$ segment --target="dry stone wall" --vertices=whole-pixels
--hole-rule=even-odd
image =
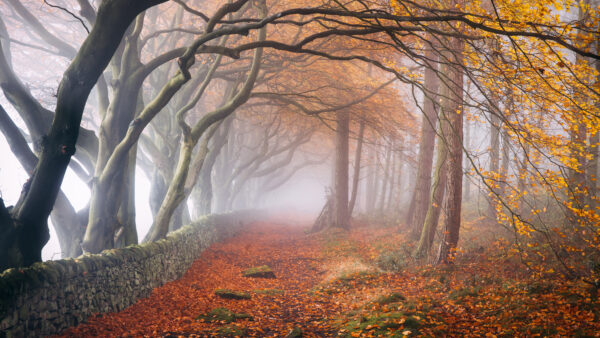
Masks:
[[[85,321],[91,314],[120,311],[140,299],[148,296],[154,288],[181,277],[206,248],[215,242],[227,239],[240,230],[242,226],[254,220],[258,214],[254,212],[238,212],[224,215],[210,215],[168,235],[166,239],[157,242],[135,245],[120,249],[106,250],[100,254],[84,256],[74,259],[67,259],[37,263],[30,267],[21,269],[8,269],[0,274],[0,337],[35,337],[59,333],[65,329]]]

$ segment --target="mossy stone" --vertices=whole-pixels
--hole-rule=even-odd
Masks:
[[[288,338],[299,338],[303,337],[302,330],[300,327],[295,326],[285,337]]]
[[[274,273],[270,267],[266,265],[261,265],[263,266],[254,267],[243,271],[242,274],[244,277],[263,278],[276,278],[275,274]]]
[[[216,295],[222,298],[229,299],[234,299],[238,300],[245,299],[251,299],[251,295],[249,293],[237,291],[226,289],[218,289],[214,291]]]
[[[279,289],[257,289],[253,290],[254,293],[267,295],[271,296],[284,294],[284,291]]]

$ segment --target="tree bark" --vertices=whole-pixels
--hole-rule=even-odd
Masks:
[[[437,145],[436,162],[431,191],[428,207],[420,237],[414,256],[418,258],[425,258],[429,253],[433,243],[445,194],[447,178],[448,147],[446,143],[447,136],[449,131],[448,122],[445,116],[440,112],[439,124],[438,131],[440,136],[437,137]],[[443,85],[441,93],[444,98],[447,94],[448,90]]]
[[[135,195],[136,165],[137,146],[130,151],[128,164],[124,170],[126,170],[123,180],[121,196],[121,202],[118,213],[118,221],[121,227],[115,243],[115,247],[125,247],[134,244],[138,244],[138,240],[136,222]]]
[[[458,241],[461,222],[462,194],[462,184],[463,172],[462,168],[463,148],[463,72],[462,68],[463,62],[462,54],[464,47],[464,42],[457,38],[450,38],[450,49],[452,53],[448,56],[448,60],[453,60],[454,65],[444,73],[448,74],[449,86],[449,92],[447,104],[442,110],[448,120],[450,132],[447,139],[449,160],[448,163],[448,176],[446,198],[446,214],[444,230],[437,261],[438,264],[444,264],[451,263],[455,256]]]
[[[212,213],[213,186],[212,181],[212,172],[217,159],[227,141],[229,133],[234,116],[230,116],[224,121],[223,126],[219,128],[220,132],[214,137],[208,154],[203,164],[197,185],[195,189],[197,198],[194,198],[197,212],[196,213],[198,216]]]
[[[61,250],[61,257],[63,258],[80,256],[81,252],[80,244],[85,230],[85,222],[75,210],[67,198],[61,190],[58,194],[54,207],[51,213],[51,218],[58,237]],[[33,170],[38,160],[32,151],[18,128],[10,118],[2,106],[0,104],[0,129],[4,135],[11,149],[25,170],[29,172]]]
[[[355,155],[355,159],[353,175],[352,187],[352,191],[348,209],[348,215],[351,216],[353,212],[355,206],[358,190],[359,185],[360,171],[362,151],[363,142],[364,136],[365,124],[364,120],[361,120],[357,139],[357,145]]]
[[[332,226],[345,229],[349,229],[348,195],[349,175],[349,115],[345,112],[338,112],[336,115],[336,150],[335,173],[334,200],[334,217]]]
[[[465,158],[464,165],[465,170],[465,174],[463,186],[464,191],[463,192],[463,201],[468,202],[471,200],[471,183],[468,176],[469,169],[471,168],[470,162],[469,162],[468,158]],[[464,138],[465,148],[468,154],[471,148],[471,124],[466,119],[465,124],[464,132],[465,132]],[[468,93],[468,88],[467,91]]]
[[[366,212],[370,214],[374,211],[375,201],[377,194],[377,162],[376,150],[370,147],[369,152],[369,161],[367,169],[366,192]]]
[[[378,198],[379,202],[377,207],[378,207],[378,216],[384,216],[386,199],[390,178],[390,168],[392,160],[392,156],[391,143],[386,144],[386,152],[384,172],[383,174],[384,176],[382,184],[382,192]]]
[[[426,59],[432,60],[428,62],[424,72],[424,86],[427,92],[424,92],[423,115],[421,126],[421,136],[419,146],[418,165],[415,189],[411,203],[413,206],[408,224],[410,228],[410,237],[414,239],[418,238],[422,232],[424,222],[427,214],[431,191],[431,181],[435,136],[435,131],[437,120],[438,101],[437,94],[439,90],[439,80],[436,73],[438,69],[437,59],[437,55],[431,46],[426,52]]]
[[[391,162],[390,178],[389,191],[387,195],[386,202],[384,208],[384,212],[392,217],[393,217],[392,209],[392,204],[393,198],[396,192],[397,166],[398,159],[394,149],[393,142],[392,145],[392,153],[391,158],[392,164]]]

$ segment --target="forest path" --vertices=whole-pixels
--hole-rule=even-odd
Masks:
[[[548,277],[540,280],[523,269],[516,256],[507,255],[503,249],[495,244],[485,253],[476,246],[461,254],[454,265],[441,267],[416,264],[409,257],[414,245],[396,227],[355,225],[350,232],[332,229],[316,234],[306,235],[304,231],[310,224],[309,220],[291,215],[249,225],[235,237],[207,249],[182,278],[155,289],[149,297],[120,312],[90,318],[87,323],[65,331],[62,336],[77,337],[141,337],[286,337],[295,327],[300,329],[303,337],[366,337],[443,336],[470,337],[495,336],[600,336],[600,305],[597,297],[590,297],[585,285],[577,281],[564,281]],[[242,273],[246,268],[269,265],[276,275],[275,279],[242,277]],[[222,299],[214,293],[219,289],[228,289],[245,293],[250,299]],[[222,308],[217,321],[207,313]],[[237,318],[231,313],[251,315],[253,319]],[[473,244],[475,239],[468,239],[467,243]]]
[[[305,235],[303,227],[275,222],[256,222],[233,238],[223,243],[216,243],[206,250],[182,278],[155,289],[150,297],[143,299],[121,312],[92,317],[87,323],[63,332],[63,336],[184,336],[197,335],[202,336],[225,335],[245,331],[244,336],[285,336],[295,326],[301,327],[304,334],[310,336],[333,336],[332,330],[324,327],[322,320],[341,311],[341,306],[333,301],[319,300],[318,304],[308,291],[320,281],[322,273],[322,244],[316,237]],[[252,321],[245,319],[229,324],[204,322],[195,318],[216,308],[226,308],[236,313],[246,313],[254,317]],[[242,270],[262,265],[269,265],[276,274],[276,279],[242,277]],[[252,299],[237,300],[223,299],[215,295],[216,289],[228,289],[250,293]]]

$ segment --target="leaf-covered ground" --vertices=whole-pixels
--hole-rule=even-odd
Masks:
[[[209,336],[280,337],[301,332],[304,337],[447,336],[529,336],[600,336],[600,308],[597,299],[585,285],[576,281],[564,282],[549,276],[532,278],[516,260],[497,247],[485,250],[475,247],[462,254],[454,266],[439,268],[417,265],[408,258],[411,248],[396,228],[358,226],[349,233],[333,231],[307,236],[302,226],[284,224],[272,221],[253,224],[244,232],[225,243],[216,244],[204,252],[183,278],[156,289],[151,296],[118,313],[91,317],[87,323],[64,332],[64,336]],[[277,278],[248,278],[241,275],[246,269],[264,265],[271,268]],[[251,297],[224,297],[215,294],[215,290],[238,292]]]

